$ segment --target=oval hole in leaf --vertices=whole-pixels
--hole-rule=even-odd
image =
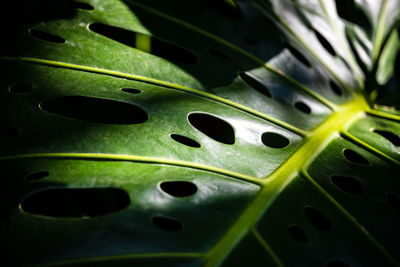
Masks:
[[[28,213],[50,217],[65,218],[83,218],[100,216],[121,210],[127,207],[130,203],[129,195],[123,190],[116,188],[52,188],[36,192],[28,196],[22,201],[21,206],[22,210]]]
[[[328,219],[321,213],[315,209],[311,207],[305,207],[304,209],[304,213],[309,221],[313,224],[314,227],[318,229],[323,231],[327,231],[331,229],[331,225]]]
[[[161,229],[166,231],[170,231],[174,232],[182,230],[183,227],[181,223],[175,219],[167,217],[161,216],[154,216],[152,219],[152,220],[154,224],[155,225]]]
[[[251,87],[256,90],[260,93],[270,98],[272,97],[272,96],[268,88],[256,77],[252,75],[245,72],[240,72],[239,75],[243,81],[244,81]]]
[[[296,108],[300,111],[306,114],[310,114],[311,112],[311,108],[306,104],[303,102],[299,101],[294,104],[295,108]]]
[[[67,4],[68,6],[76,9],[89,10],[93,10],[94,8],[94,7],[87,3],[76,1],[68,1]]]
[[[32,88],[32,85],[30,84],[14,84],[16,85],[12,85],[9,89],[10,92],[13,93],[18,94],[23,93],[27,93],[31,92]]]
[[[314,32],[317,38],[320,43],[325,49],[329,53],[333,56],[336,56],[336,53],[334,49],[327,39],[318,31],[314,29]]]
[[[263,144],[269,147],[274,148],[283,148],[289,145],[290,141],[287,138],[280,134],[272,132],[265,132],[267,133],[263,133],[261,139]]]
[[[351,266],[343,261],[339,260],[334,260],[326,264],[326,267],[351,267]]]
[[[388,192],[386,195],[389,202],[392,206],[393,208],[399,212],[400,212],[400,197],[396,194],[392,192]]]
[[[137,94],[141,93],[141,91],[137,89],[131,88],[121,88],[122,91],[133,94]]]
[[[289,44],[287,43],[285,43],[285,46],[295,58],[299,61],[304,65],[309,68],[311,68],[311,65],[309,61],[296,49]]]
[[[49,172],[47,171],[41,171],[37,172],[30,174],[27,176],[25,178],[26,181],[33,181],[42,179],[48,176],[49,176]]]
[[[214,49],[210,48],[206,50],[211,54],[224,60],[231,60],[231,57],[224,53]]]
[[[343,152],[344,157],[349,161],[354,163],[365,164],[369,164],[369,162],[362,156],[358,153],[350,149],[344,149]]]
[[[54,113],[59,115],[69,117],[75,119],[91,122],[109,124],[136,124],[143,123],[149,119],[145,111],[139,107],[135,105],[117,101],[105,99],[82,96],[65,96],[44,102],[40,105],[43,110]]]
[[[140,32],[140,36],[146,36],[149,38],[151,46],[150,50],[152,54],[158,56],[176,63],[189,64],[193,64],[197,63],[198,59],[195,55],[187,50],[165,41],[156,38],[149,35],[145,35]],[[89,29],[96,33],[97,33],[113,40],[134,48],[136,48],[136,40],[137,34],[136,32],[100,23],[93,23],[89,25]]]
[[[332,90],[336,95],[340,96],[342,95],[342,91],[338,85],[334,82],[331,79],[329,83],[331,90],[332,88]]]
[[[344,176],[335,175],[331,177],[331,180],[334,185],[339,188],[345,192],[355,195],[360,195],[364,193],[364,190],[360,182],[354,178],[345,176]]]
[[[200,146],[200,144],[194,140],[190,138],[181,135],[175,134],[171,134],[170,137],[175,141],[182,144],[190,147],[199,148]]]
[[[66,41],[66,40],[56,35],[55,35],[45,32],[38,30],[33,29],[29,29],[29,33],[36,38],[46,41],[56,43],[65,43]]]
[[[352,69],[352,68],[349,64],[345,58],[339,58],[341,61],[347,68],[349,70],[352,72],[353,72]]]
[[[360,26],[369,32],[371,31],[371,24],[368,18],[362,9],[356,6],[354,0],[335,0],[337,13],[341,18],[358,25],[359,26]]]
[[[307,235],[306,234],[302,228],[297,225],[293,225],[289,227],[289,233],[293,239],[299,242],[304,243],[308,241]]]
[[[163,182],[160,184],[160,188],[166,193],[175,197],[185,197],[193,195],[197,192],[197,187],[194,183],[186,181],[165,181],[167,182]]]
[[[91,23],[88,28],[92,31],[99,34],[104,36],[113,40],[134,48],[136,47],[136,32],[131,31],[116,27],[100,23]]]
[[[345,31],[345,35],[348,42],[351,50],[355,58],[357,63],[360,67],[363,72],[365,73],[369,73],[370,71],[363,61],[363,54],[356,43],[352,43],[354,39],[357,39],[357,35],[353,29],[346,26]],[[342,62],[346,64],[346,65],[349,70],[353,70],[349,66],[346,60],[342,59]],[[363,49],[369,49],[365,47],[364,47]]]
[[[389,141],[394,145],[396,146],[400,146],[400,138],[396,135],[394,133],[383,130],[372,129],[374,130],[372,131],[380,135],[385,138]]]
[[[235,143],[235,136],[234,131],[231,125],[223,120],[219,118],[207,114],[199,113],[191,113],[188,117],[190,124],[203,133],[209,137],[217,141],[222,143],[231,145]]]

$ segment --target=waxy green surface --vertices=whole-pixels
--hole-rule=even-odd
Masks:
[[[15,9],[5,9],[9,16],[19,18],[5,34],[0,57],[1,146],[0,163],[2,173],[0,231],[1,248],[6,252],[5,265],[132,266],[337,266],[398,266],[400,207],[399,156],[400,116],[394,107],[379,106],[375,110],[368,105],[397,86],[399,42],[398,32],[400,4],[399,0],[337,1],[328,0],[262,1],[182,1],[102,0],[52,1],[22,1]],[[113,211],[107,214],[70,216],[70,211],[85,210],[88,204],[76,196],[57,207],[57,194],[36,204],[31,200],[48,192],[97,192],[114,189],[130,200],[126,207],[110,194],[97,202]],[[178,197],[163,187],[164,182],[173,182],[176,191],[188,195]],[[186,50],[182,55],[176,50],[160,49],[162,42]],[[190,193],[180,188],[176,182],[186,182],[196,189]],[[108,25],[111,32],[101,34],[94,25]],[[173,139],[174,134],[189,138],[193,143],[179,142]],[[354,17],[346,15],[343,8],[353,11]],[[376,131],[392,133],[389,139]]]

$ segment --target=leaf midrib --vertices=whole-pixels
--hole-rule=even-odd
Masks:
[[[321,125],[313,131],[313,135],[308,137],[303,145],[294,153],[277,169],[272,174],[262,181],[262,189],[244,212],[240,216],[220,241],[207,255],[207,260],[206,267],[216,266],[223,261],[225,255],[228,255],[235,245],[250,229],[254,229],[254,226],[260,217],[272,204],[279,196],[282,191],[298,176],[307,176],[307,168],[313,161],[327,146],[330,142],[339,136],[348,126],[368,112],[370,109],[363,96],[359,95],[353,102],[344,105]],[[360,230],[375,246],[380,251],[392,262],[396,262],[388,252],[368,233],[362,230],[362,226],[355,221],[348,212],[325,191],[320,188],[316,183],[310,183],[315,187],[326,197],[328,201],[338,208],[346,218]],[[280,260],[270,248],[267,242],[263,239],[264,245],[268,252],[278,265],[280,265]]]

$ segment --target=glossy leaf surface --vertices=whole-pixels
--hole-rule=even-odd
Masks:
[[[41,0],[16,2],[5,7],[0,19],[5,26],[11,18],[19,18],[4,33],[0,57],[1,146],[0,161],[2,182],[0,189],[0,240],[7,265],[136,266],[394,266],[399,265],[400,211],[400,114],[398,110],[398,50],[399,1],[269,0],[240,1],[224,0],[169,1],[159,0],[98,0],[60,1]],[[392,107],[372,104],[382,96],[392,97]]]

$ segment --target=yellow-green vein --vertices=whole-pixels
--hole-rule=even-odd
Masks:
[[[149,163],[171,165],[182,167],[186,167],[220,174],[259,185],[262,184],[261,179],[227,170],[216,167],[206,165],[202,164],[179,160],[165,159],[153,157],[140,156],[128,155],[112,154],[92,153],[33,153],[31,154],[22,154],[10,156],[4,156],[0,157],[0,161],[33,158],[49,158],[72,159],[93,159],[100,160],[123,161]]]
[[[351,142],[363,148],[381,158],[392,163],[397,164],[395,165],[400,165],[400,162],[381,151],[377,149],[363,141],[351,134],[346,131],[342,131],[341,134],[342,137]]]
[[[265,62],[259,58],[235,45],[217,36],[199,28],[193,25],[187,23],[177,18],[168,15],[139,3],[132,1],[130,3],[151,13],[157,16],[162,17],[175,23],[197,32],[224,45],[250,59],[256,63],[259,64],[278,76],[282,77],[295,86],[318,100],[326,105],[330,108],[334,110],[336,109],[336,105],[324,97],[316,93],[312,90],[291,77],[275,67]]]
[[[258,232],[253,226],[251,230],[252,233],[259,242],[265,249],[271,257],[276,264],[277,266],[281,267],[285,266],[280,260],[273,250],[272,249],[267,243],[261,236]]]
[[[372,110],[372,108],[369,112],[368,110],[368,114],[377,117],[379,117],[395,121],[400,121],[400,116],[398,115],[388,113],[376,110]]]
[[[321,151],[335,138],[339,136],[339,132],[343,125],[347,125],[349,122],[362,115],[369,107],[361,95],[356,95],[354,101],[344,105],[328,119],[316,128],[300,147],[280,166],[267,178],[261,180],[263,184],[262,190],[258,194],[227,232],[207,255],[207,266],[215,266],[223,260],[223,256],[233,249],[233,247],[249,230],[253,226],[264,211],[268,209],[273,202],[292,180],[296,178],[301,171],[303,167],[308,166]]]
[[[88,263],[94,264],[96,262],[100,262],[118,260],[142,259],[167,258],[185,258],[192,259],[199,258],[203,257],[203,254],[197,253],[169,253],[147,253],[129,254],[125,254],[113,256],[108,256],[94,257],[78,259],[66,260],[46,263],[42,264],[34,265],[32,266],[58,266],[74,264],[74,265]]]
[[[328,199],[349,221],[358,228],[375,247],[387,258],[395,265],[397,265],[397,263],[395,259],[381,246],[377,240],[366,231],[363,231],[363,227],[354,217],[331,196],[317,183],[311,177],[304,168],[303,168],[300,174],[303,178],[311,183],[320,193],[324,195],[324,197]]]
[[[262,213],[272,204],[284,187],[294,179],[296,175],[294,170],[293,175],[280,180],[280,184],[275,182],[267,185],[264,185],[262,189],[236,221],[220,240],[206,255],[206,263],[205,267],[209,267],[218,266],[234,247],[251,229],[254,225]]]
[[[255,116],[264,119],[289,130],[301,136],[307,136],[307,132],[289,124],[248,107],[215,95],[191,88],[168,82],[133,74],[129,74],[116,71],[108,70],[92,67],[73,64],[42,59],[23,57],[20,58],[4,57],[0,59],[1,60],[12,60],[17,61],[19,60],[25,62],[58,67],[95,73],[113,76],[148,83],[168,88],[187,92],[199,96],[224,104]]]

